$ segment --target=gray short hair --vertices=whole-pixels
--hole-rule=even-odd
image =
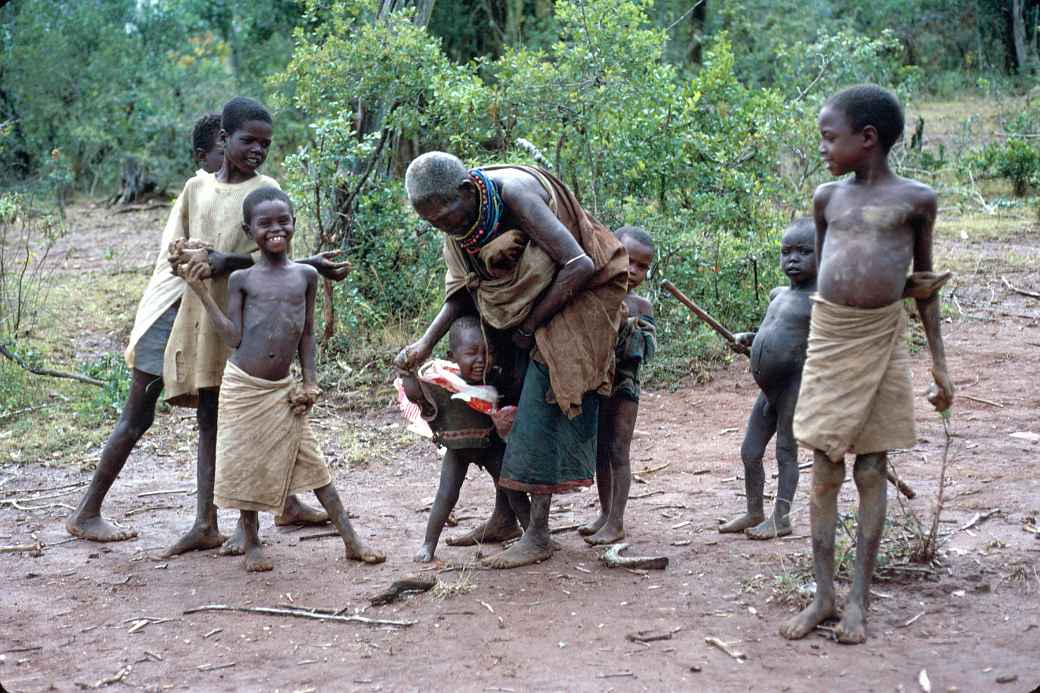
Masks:
[[[418,157],[409,164],[405,176],[405,186],[410,202],[413,206],[435,196],[446,201],[457,198],[459,186],[469,179],[469,172],[460,159],[453,155],[444,152],[432,151]]]

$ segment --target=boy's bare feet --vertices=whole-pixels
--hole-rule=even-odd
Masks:
[[[817,595],[811,604],[781,626],[780,633],[785,639],[800,639],[809,633],[818,625],[835,615],[833,598],[829,599],[824,599]]]
[[[195,525],[185,535],[161,554],[164,557],[170,557],[192,551],[207,550],[220,547],[226,539],[215,527]]]
[[[273,570],[273,565],[271,561],[267,559],[260,545],[253,545],[246,549],[244,555],[244,565],[246,572],[266,572]]]
[[[276,526],[301,525],[325,525],[329,520],[328,512],[313,508],[304,504],[294,495],[288,495],[282,513],[275,516],[274,522]]]
[[[500,543],[521,536],[522,531],[515,521],[510,525],[493,523],[493,518],[481,524],[472,530],[462,535],[447,538],[446,543],[450,546],[470,546],[487,543]]]
[[[98,542],[106,542],[123,541],[135,538],[139,535],[136,530],[122,528],[99,515],[87,517],[82,516],[76,511],[66,519],[65,526],[67,530],[72,536]]]
[[[602,513],[598,517],[580,526],[576,531],[582,536],[590,536],[595,534],[607,523],[607,515]]]
[[[625,538],[625,532],[622,527],[618,527],[608,523],[604,525],[596,532],[590,536],[585,536],[584,541],[591,545],[605,545],[619,542]]]
[[[382,552],[372,549],[359,541],[352,545],[346,545],[346,559],[361,561],[368,564],[378,564],[385,561],[385,556]]]
[[[430,562],[434,559],[434,550],[428,545],[424,544],[412,560],[415,562],[425,563]]]
[[[484,559],[480,562],[484,567],[496,569],[507,569],[520,567],[537,563],[546,560],[552,556],[554,549],[551,542],[542,543],[531,538],[528,533],[524,535],[515,543],[506,550],[502,552]]]
[[[860,644],[866,641],[866,620],[863,608],[857,602],[849,601],[846,605],[843,615],[835,630],[836,635],[839,643],[848,644]]]
[[[719,525],[718,530],[719,533],[737,533],[742,532],[763,522],[765,518],[762,514],[746,514],[728,522]]]
[[[786,515],[778,518],[774,515],[757,525],[746,529],[745,533],[748,538],[756,540],[766,540],[790,535],[792,531],[789,519]]]
[[[223,556],[236,556],[244,554],[246,542],[242,521],[240,517],[233,533],[221,546],[218,553]]]

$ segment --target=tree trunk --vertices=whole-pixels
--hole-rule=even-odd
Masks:
[[[1018,74],[1024,75],[1031,71],[1031,62],[1026,42],[1026,36],[1023,0],[1011,0],[1012,28],[1013,42]]]

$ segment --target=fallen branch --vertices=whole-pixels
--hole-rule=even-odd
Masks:
[[[300,536],[298,541],[312,540],[331,537],[338,537],[341,535],[337,529],[332,531],[326,531]]]
[[[614,568],[663,570],[667,568],[669,561],[669,557],[637,557],[633,556],[623,557],[619,555],[630,546],[627,542],[610,546],[600,557],[601,561],[609,567]]]
[[[408,575],[393,582],[388,589],[374,596],[369,599],[371,605],[376,606],[385,605],[400,599],[403,594],[411,592],[425,592],[435,587],[438,581],[436,576],[428,575]]]
[[[963,399],[968,399],[968,400],[985,404],[994,406],[1000,408],[1004,408],[1005,405],[997,402],[986,399],[964,394],[958,395]]]
[[[732,658],[742,663],[747,660],[747,655],[740,651],[735,650],[727,643],[715,637],[706,637],[705,640],[706,643],[719,649]]]
[[[550,534],[558,534],[567,532],[572,531],[577,529],[582,525],[575,523],[577,524],[572,524],[564,525],[554,528],[550,530]]]
[[[1007,289],[1017,294],[1036,299],[1040,299],[1040,293],[1029,291],[1015,287],[1010,283],[1006,277],[1002,276],[1001,277],[1002,282]]]
[[[644,630],[633,633],[626,634],[625,639],[631,642],[638,642],[645,643],[664,640],[668,640],[672,639],[673,635],[681,630],[681,625],[669,631],[661,633],[655,633],[651,630]]]
[[[93,686],[93,688],[98,689],[107,686],[111,684],[123,682],[126,677],[133,671],[129,665],[119,670],[116,674],[99,680]]]
[[[72,380],[101,387],[105,387],[107,383],[100,380],[79,374],[60,371],[48,368],[38,367],[31,366],[20,357],[11,351],[6,344],[0,344],[0,354],[6,357],[28,372],[38,375]]]
[[[957,529],[956,531],[964,531],[972,528],[996,514],[1001,512],[1001,508],[995,508],[983,513],[977,513],[966,523]]]
[[[887,465],[886,474],[888,479],[903,495],[909,499],[914,499],[917,493],[905,482],[899,477],[891,465]]]
[[[183,611],[185,615],[206,611],[223,611],[253,613],[275,616],[283,616],[314,619],[314,620],[331,621],[347,623],[359,623],[369,625],[381,625],[403,627],[415,625],[418,621],[412,620],[400,620],[376,619],[353,615],[347,616],[286,609],[259,607],[239,607],[220,604],[213,604],[193,608]]]
[[[110,213],[112,215],[130,213],[140,211],[149,211],[155,209],[166,208],[170,207],[170,204],[165,202],[156,202],[145,205],[132,205],[122,206]]]

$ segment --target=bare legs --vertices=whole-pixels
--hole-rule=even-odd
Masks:
[[[457,502],[462,484],[469,464],[464,460],[456,450],[448,449],[443,460],[439,484],[437,492],[428,520],[423,544],[413,560],[417,562],[428,562],[433,560],[436,548],[441,532],[448,517]]]
[[[239,525],[242,529],[244,562],[246,572],[264,572],[272,570],[273,565],[265,556],[262,549],[262,545],[258,532],[259,524],[258,513],[254,511],[241,511]]]
[[[614,397],[604,402],[600,415],[599,438],[597,444],[597,484],[601,506],[600,517],[579,529],[579,533],[586,534],[585,541],[593,546],[616,543],[625,537],[624,516],[631,484],[630,446],[638,413],[638,402],[619,397]]]
[[[329,520],[328,513],[306,506],[296,495],[290,494],[287,498],[285,506],[282,513],[275,516],[275,525],[281,526],[292,525],[325,525]],[[220,547],[219,553],[226,556],[243,555],[245,548],[245,538],[243,520],[241,515],[234,532]]]
[[[164,551],[163,556],[171,556],[195,550],[206,550],[219,547],[226,538],[219,533],[217,522],[217,512],[213,500],[215,473],[215,463],[217,420],[219,389],[201,389],[198,394],[199,400],[197,415],[199,434],[197,461],[197,506],[195,523],[189,531],[173,545]]]
[[[766,447],[776,431],[776,413],[774,408],[769,406],[765,394],[760,392],[748,420],[747,429],[741,448],[741,457],[744,467],[747,511],[744,515],[719,526],[718,531],[722,533],[739,533],[764,521],[763,501],[764,489],[764,470],[762,462]]]
[[[107,494],[136,444],[153,423],[157,401],[162,390],[162,378],[133,368],[130,391],[116,426],[105,445],[90,484],[76,509],[66,520],[66,530],[74,536],[95,541],[118,541],[125,540],[138,536],[135,530],[119,528],[101,516],[101,506]]]
[[[865,626],[869,589],[883,528],[887,504],[886,471],[887,457],[884,453],[857,456],[853,474],[859,494],[856,565],[853,586],[848,598],[844,615],[836,629],[839,643],[862,643],[866,638]],[[831,462],[821,451],[815,451],[810,512],[813,543],[814,568],[817,590],[813,602],[781,627],[780,632],[783,637],[793,639],[804,637],[819,624],[835,615],[834,564],[835,531],[837,520],[837,496],[844,478],[845,462]]]
[[[487,471],[495,483],[496,491],[494,510],[490,518],[465,534],[455,537],[449,537],[446,542],[449,546],[470,546],[478,544],[503,542],[521,536],[521,527],[526,527],[530,511],[530,504],[525,494],[517,494],[516,501],[517,509],[512,506],[507,490],[496,487],[501,469],[501,455],[489,454],[482,458]],[[434,519],[432,511],[423,548],[428,544],[431,537],[430,530]],[[434,507],[436,511],[436,503],[440,501],[440,490],[444,488],[444,470],[442,467],[442,477]],[[449,514],[454,506],[458,493],[456,488],[455,498],[448,510]],[[465,466],[458,482],[460,488],[464,478]],[[432,548],[435,548],[437,540],[434,536]],[[415,560],[421,560],[422,550]]]
[[[358,537],[349,520],[348,515],[333,485],[331,483],[314,490],[317,498],[322,506],[328,513],[330,520],[339,532],[344,542],[346,558],[372,564],[382,563],[386,559],[382,553],[369,547]]]
[[[764,393],[759,394],[748,421],[748,428],[741,449],[741,458],[744,466],[747,509],[746,514],[719,526],[719,533],[744,532],[750,539],[770,539],[788,535],[792,532],[789,515],[799,476],[797,456],[797,445],[792,428],[794,411],[797,400],[799,381],[789,385],[775,401],[775,406],[768,401]],[[766,446],[776,433],[776,453],[779,475],[778,489],[773,514],[767,518],[764,514],[764,477],[763,458]]]
[[[506,550],[482,561],[483,567],[503,569],[520,567],[540,562],[551,557],[553,552],[552,543],[548,526],[549,512],[552,495],[530,495],[530,519],[525,531],[519,540]],[[514,503],[514,497],[519,492],[510,492],[510,501],[516,511],[519,498]]]

